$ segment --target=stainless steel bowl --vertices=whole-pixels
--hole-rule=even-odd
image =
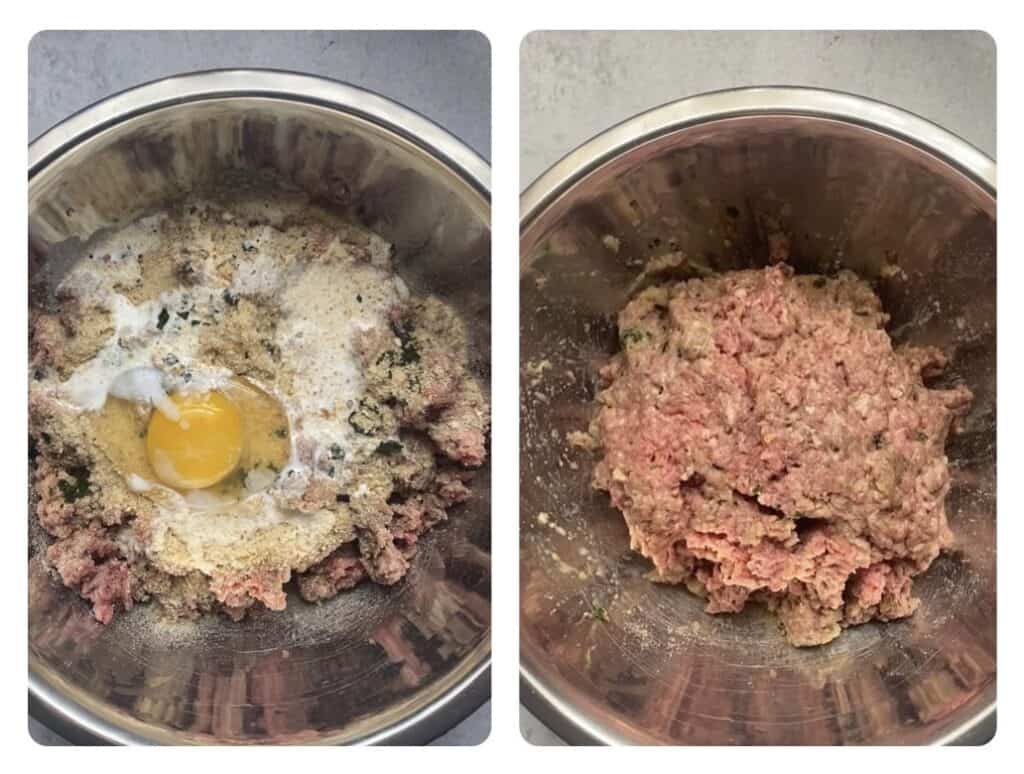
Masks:
[[[521,199],[521,692],[526,705],[570,742],[616,744],[911,744],[985,741],[994,731],[996,655],[995,531],[996,245],[995,163],[934,124],[894,108],[847,94],[790,88],[754,88],[703,95],[652,110],[609,130],[569,154],[532,185]],[[617,347],[614,320],[645,260],[676,248],[721,270],[764,264],[767,256],[766,232],[780,227],[790,233],[797,269],[821,271],[846,266],[875,282],[891,319],[890,331],[895,341],[938,344],[953,358],[947,379],[966,381],[976,395],[964,432],[949,443],[955,481],[947,504],[958,545],[915,583],[922,607],[909,621],[855,627],[827,646],[796,650],[783,642],[770,617],[753,609],[737,616],[707,616],[699,600],[679,588],[653,585],[643,578],[648,564],[631,553],[623,519],[589,483],[591,458],[566,446],[565,433],[587,427],[598,365]]]
[[[169,626],[143,606],[103,628],[77,596],[54,583],[35,558],[30,558],[29,634],[30,712],[73,741],[125,743],[423,743],[453,726],[489,695],[490,471],[483,469],[477,479],[474,498],[426,537],[409,577],[392,589],[366,584],[316,607],[295,598],[283,614],[256,614],[239,625],[213,616],[196,625]],[[457,139],[412,111],[360,89],[314,77],[267,71],[222,71],[170,78],[119,94],[68,119],[30,145],[29,188],[30,273],[41,278],[49,262],[101,228],[127,221],[227,175],[269,177],[352,213],[396,245],[398,271],[415,290],[438,293],[461,312],[474,332],[475,370],[486,382],[489,376],[490,260],[489,167]]]

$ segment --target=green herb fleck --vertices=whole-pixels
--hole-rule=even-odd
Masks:
[[[381,429],[381,415],[379,407],[364,399],[359,402],[359,407],[349,415],[348,420],[349,423],[357,433],[366,436],[371,436]]]
[[[404,448],[403,444],[397,441],[391,440],[385,440],[379,444],[376,450],[378,453],[389,456],[392,456],[401,452]]]
[[[77,476],[72,476],[70,480],[62,479],[58,481],[58,486],[65,501],[69,503],[72,503],[91,494],[91,490],[88,472],[84,472]]]
[[[238,305],[239,299],[237,295],[233,293],[229,290],[225,289],[222,295],[223,300],[231,307],[235,307]]]
[[[641,341],[647,337],[647,333],[638,329],[624,329],[620,334],[620,342],[624,347]]]
[[[400,342],[400,351],[399,364],[404,365],[419,361],[420,355],[417,342],[413,334],[411,324],[407,322],[397,323],[392,323],[392,329],[396,336]]]
[[[157,329],[162,331],[166,325],[169,320],[169,314],[167,308],[162,308],[158,316],[157,325]]]
[[[592,603],[591,609],[589,612],[589,617],[604,623],[609,623],[609,617],[606,608],[597,603]]]
[[[928,435],[922,431],[918,431],[915,435],[915,439],[919,442],[924,443],[928,441]]]
[[[330,458],[333,460],[340,460],[344,459],[344,451],[339,444],[335,443],[329,447]]]

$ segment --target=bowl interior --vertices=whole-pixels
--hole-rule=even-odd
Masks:
[[[95,723],[103,735],[122,740],[182,743],[312,742],[332,743],[381,738],[402,725],[405,740],[427,738],[459,719],[458,701],[445,703],[447,715],[433,712],[442,697],[461,692],[486,663],[489,653],[490,585],[490,469],[479,470],[470,502],[451,511],[449,521],[425,537],[408,578],[391,589],[365,584],[326,603],[310,605],[293,595],[284,614],[256,613],[239,624],[211,616],[195,624],[168,624],[143,605],[104,628],[76,595],[54,583],[36,558],[30,556],[29,640],[30,668],[39,691],[69,711],[75,723]],[[306,191],[321,204],[347,213],[396,244],[396,269],[415,292],[438,294],[462,314],[473,332],[474,372],[488,385],[490,366],[490,229],[487,196],[415,140],[363,118],[312,104],[273,98],[223,97],[152,110],[118,123],[63,150],[32,176],[29,188],[30,284],[40,291],[53,282],[68,258],[95,231],[124,223],[188,194],[231,180],[260,187],[271,197],[275,188]]]
[[[831,119],[788,115],[757,115],[709,121],[644,141],[574,181],[525,225],[521,238],[521,657],[528,682],[563,726],[595,740],[637,743],[738,744],[924,743],[942,740],[978,716],[995,696],[995,558],[996,218],[994,196],[949,164],[908,143],[874,130]],[[942,381],[963,381],[976,395],[964,429],[947,447],[954,481],[947,505],[957,545],[914,584],[922,606],[909,621],[853,627],[828,646],[798,650],[785,644],[770,617],[753,609],[734,616],[706,616],[700,600],[678,587],[657,586],[644,579],[649,563],[630,552],[626,526],[605,495],[590,488],[591,455],[568,447],[565,434],[588,426],[599,366],[617,347],[615,317],[648,259],[677,250],[717,271],[765,264],[771,232],[788,233],[797,270],[830,272],[844,266],[873,281],[891,318],[889,332],[897,343],[935,344],[952,358]],[[587,615],[597,606],[607,610],[607,622]]]

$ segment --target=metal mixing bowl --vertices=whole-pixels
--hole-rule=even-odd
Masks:
[[[425,743],[475,710],[489,694],[490,470],[478,474],[473,499],[425,538],[408,577],[392,588],[367,583],[324,604],[309,605],[294,597],[284,613],[258,612],[239,624],[215,616],[185,626],[162,623],[150,606],[138,607],[106,627],[95,622],[86,604],[48,577],[37,558],[30,558],[29,634],[30,712],[74,742],[155,743]],[[29,190],[30,274],[34,276],[97,230],[126,221],[224,177],[260,177],[305,190],[327,205],[347,210],[395,244],[398,272],[415,291],[437,293],[461,312],[474,333],[474,369],[486,384],[489,376],[490,261],[489,166],[456,139],[423,117],[377,95],[320,78],[265,71],[223,71],[171,78],[119,94],[67,120],[30,145]]]
[[[523,702],[571,743],[765,744],[978,743],[994,733],[996,650],[995,534],[996,244],[995,164],[966,143],[927,121],[885,105],[845,94],[789,88],[754,88],[703,95],[652,110],[611,129],[566,156],[524,192],[521,204],[521,670]],[[623,518],[589,484],[592,456],[567,447],[565,433],[587,428],[598,367],[617,347],[614,320],[645,260],[677,248],[719,270],[761,265],[767,260],[766,233],[780,228],[791,235],[793,262],[800,271],[830,271],[844,265],[877,284],[896,342],[940,345],[952,358],[945,380],[967,383],[976,395],[963,432],[949,441],[954,483],[947,504],[957,545],[914,584],[922,606],[908,621],[852,627],[827,646],[800,650],[785,644],[771,617],[758,609],[724,617],[704,614],[701,601],[680,588],[655,585],[644,579],[650,564],[631,553]]]

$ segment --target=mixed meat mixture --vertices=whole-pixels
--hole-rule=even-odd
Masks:
[[[943,507],[951,479],[944,447],[951,425],[972,400],[969,389],[930,390],[922,380],[945,367],[942,351],[892,346],[880,301],[867,284],[848,272],[835,277],[797,276],[783,263],[760,270],[741,271],[646,288],[623,309],[618,320],[621,350],[602,371],[603,387],[589,433],[575,440],[600,449],[593,485],[607,491],[628,525],[632,547],[654,562],[653,580],[685,586],[706,599],[707,613],[739,612],[749,602],[761,602],[777,613],[790,644],[816,646],[836,638],[845,627],[873,620],[890,621],[911,615],[918,605],[911,584],[953,540]]]
[[[472,470],[484,462],[489,411],[481,384],[470,374],[466,327],[451,308],[436,297],[413,295],[391,268],[391,246],[375,234],[298,199],[272,206],[263,201],[241,201],[229,207],[198,200],[91,241],[59,282],[31,292],[29,418],[32,510],[45,537],[42,553],[57,578],[91,603],[96,618],[105,623],[137,602],[153,599],[171,616],[188,617],[215,610],[239,620],[255,604],[283,610],[289,580],[306,601],[325,600],[365,580],[394,585],[406,575],[422,534],[446,518],[448,509],[470,497]],[[201,425],[204,410],[220,425]]]

